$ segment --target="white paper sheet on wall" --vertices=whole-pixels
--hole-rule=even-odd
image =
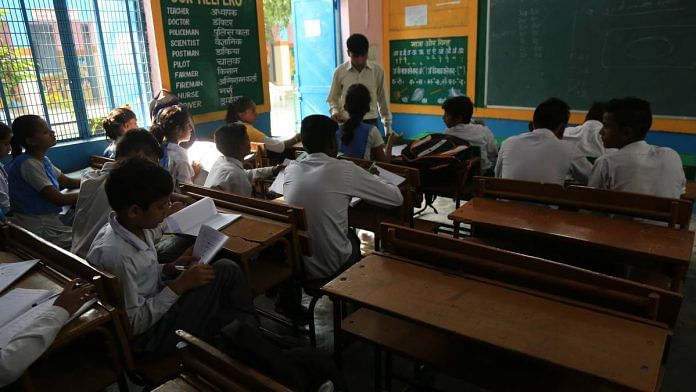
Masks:
[[[405,7],[405,27],[422,26],[427,25],[428,21],[428,5],[417,5],[415,6],[409,6]]]

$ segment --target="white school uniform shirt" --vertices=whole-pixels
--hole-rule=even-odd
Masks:
[[[0,350],[0,387],[3,387],[17,380],[26,370],[35,361],[48,349],[63,326],[69,320],[69,314],[64,308],[57,306],[52,306],[36,318],[26,329],[14,336],[4,348]]]
[[[245,196],[252,196],[252,182],[256,180],[268,178],[273,175],[273,167],[267,167],[248,170],[244,169],[242,162],[232,157],[221,156],[214,163],[204,185],[204,187],[222,190],[228,192]]]
[[[495,177],[547,183],[564,184],[566,176],[570,173],[579,183],[586,184],[592,166],[583,154],[571,144],[558,139],[551,130],[542,128],[506,139],[501,146],[495,168]]]
[[[10,207],[8,176],[3,164],[0,163],[0,207],[3,213],[9,212]]]
[[[175,143],[167,143],[168,165],[167,169],[172,177],[174,182],[174,191],[178,192],[180,184],[193,184],[194,171],[188,159],[188,155],[186,149]]]
[[[677,199],[685,192],[686,180],[681,160],[678,154],[670,148],[653,146],[642,140],[627,145],[616,151],[605,154],[596,160],[588,182],[588,186],[598,188],[645,194],[662,197]]]
[[[450,135],[457,137],[468,142],[472,145],[480,148],[481,156],[481,170],[482,172],[494,167],[498,157],[498,149],[494,135],[489,128],[478,124],[466,124],[462,123],[446,129],[444,133]]]
[[[108,223],[98,233],[87,255],[86,259],[95,267],[108,272],[118,277],[123,288],[126,309],[134,336],[142,333],[149,329],[166,313],[179,297],[162,281],[162,269],[164,264],[158,264],[157,253],[154,244],[156,237],[162,233],[158,230],[144,230],[145,242],[126,229],[117,221],[115,212],[111,212]]]
[[[569,127],[564,130],[563,140],[573,143],[579,151],[587,157],[598,157],[609,151],[614,151],[617,149],[605,149],[603,141],[600,135],[600,132],[603,127],[603,123],[596,120],[589,120],[581,125],[574,127]]]
[[[350,116],[344,110],[345,97],[348,89],[351,85],[359,83],[365,85],[369,91],[371,97],[370,110],[364,117],[364,119],[373,120],[378,118],[378,109],[385,127],[391,130],[392,116],[389,105],[389,100],[387,96],[385,73],[381,66],[373,62],[368,60],[364,68],[360,71],[354,68],[349,60],[338,66],[334,71],[332,83],[327,100],[329,104],[331,114],[340,113],[342,118],[346,119]]]
[[[352,247],[348,237],[348,210],[351,197],[359,197],[365,202],[387,207],[395,207],[403,204],[403,197],[398,187],[386,183],[349,161],[332,158],[322,153],[313,153],[300,162],[294,162],[285,168],[284,198],[288,204],[304,207],[308,218],[309,234],[313,244],[314,256],[304,258],[305,273],[306,279],[318,279],[332,276],[351,256]]]
[[[116,166],[116,162],[106,162],[100,170],[96,170],[85,173],[82,179],[78,196],[74,220],[72,228],[72,241],[71,252],[79,256],[84,258],[89,250],[90,246],[100,229],[107,223],[111,209],[104,187],[109,174]]]

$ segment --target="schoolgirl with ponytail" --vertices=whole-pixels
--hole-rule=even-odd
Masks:
[[[239,123],[245,126],[250,142],[260,143],[264,143],[267,150],[276,153],[282,153],[288,148],[301,141],[301,135],[296,133],[292,138],[285,140],[281,140],[269,137],[252,125],[258,117],[256,110],[256,105],[254,101],[246,97],[240,97],[228,105],[226,117],[227,124]]]
[[[370,92],[365,85],[358,83],[350,86],[346,93],[344,108],[349,113],[349,118],[343,124],[336,133],[339,150],[343,155],[355,158],[385,162],[390,162],[392,145],[396,136],[390,136],[386,148],[380,132],[376,126],[363,122],[364,116],[369,112],[371,100]]]
[[[151,132],[162,146],[163,156],[160,162],[160,166],[168,170],[174,180],[175,192],[179,190],[179,185],[186,183],[193,183],[193,179],[197,176],[201,169],[201,165],[195,162],[189,163],[187,151],[178,144],[189,141],[193,130],[193,122],[189,111],[183,104],[177,104],[162,109],[157,115],[150,129]]]
[[[115,159],[115,148],[118,141],[124,134],[130,130],[138,128],[137,119],[135,114],[128,105],[124,106],[118,107],[111,111],[102,122],[102,123],[106,136],[113,141],[106,149],[103,154],[104,157]]]
[[[13,159],[8,168],[9,192],[13,215],[13,222],[49,241],[65,249],[70,249],[71,241],[71,227],[64,225],[59,218],[62,206],[74,205],[77,199],[77,193],[64,194],[59,191],[63,188],[79,188],[80,180],[67,177],[54,165],[46,155],[47,151],[57,143],[55,134],[41,117],[34,115],[25,115],[16,118],[11,125],[13,135],[11,142]]]

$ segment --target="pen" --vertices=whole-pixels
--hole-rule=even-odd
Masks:
[[[176,269],[174,270],[181,271],[185,271],[187,269],[186,266],[180,266],[178,265],[174,267]]]

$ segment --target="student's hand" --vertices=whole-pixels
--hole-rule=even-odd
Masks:
[[[179,211],[180,210],[186,207],[186,204],[180,201],[177,201],[170,204],[166,212],[166,216],[168,216]]]
[[[272,172],[273,175],[277,175],[280,171],[284,170],[286,166],[284,165],[277,165],[273,167]]]
[[[480,119],[472,119],[471,122],[472,124],[476,124],[479,125],[484,126],[486,125],[484,121]]]
[[[181,271],[176,268],[179,267],[187,267],[200,259],[198,256],[191,256],[192,248],[190,248],[181,256],[174,261],[166,264],[162,269],[162,273],[167,277],[171,278],[175,277],[180,274]]]
[[[191,164],[194,172],[194,176],[192,177],[195,177],[201,172],[202,168],[202,164],[198,162],[194,161]]]
[[[78,279],[73,279],[64,288],[61,294],[55,299],[54,306],[60,306],[67,311],[72,316],[81,306],[91,299],[96,296],[93,285],[89,284],[85,284]],[[77,283],[83,283],[80,285]]]
[[[338,112],[331,115],[332,119],[338,123],[341,124],[345,121],[344,120],[341,115],[340,112]]]
[[[393,132],[389,134],[387,141],[387,143],[393,145],[403,139],[403,134],[400,134],[396,132]]]
[[[192,289],[205,285],[213,281],[215,277],[215,274],[212,266],[208,264],[197,264],[187,269],[175,280],[169,284],[171,290],[178,295],[181,295]]]
[[[193,197],[186,195],[176,193],[172,193],[170,196],[170,201],[174,203],[175,202],[181,202],[185,204],[185,205],[189,205],[194,203],[197,201]]]

